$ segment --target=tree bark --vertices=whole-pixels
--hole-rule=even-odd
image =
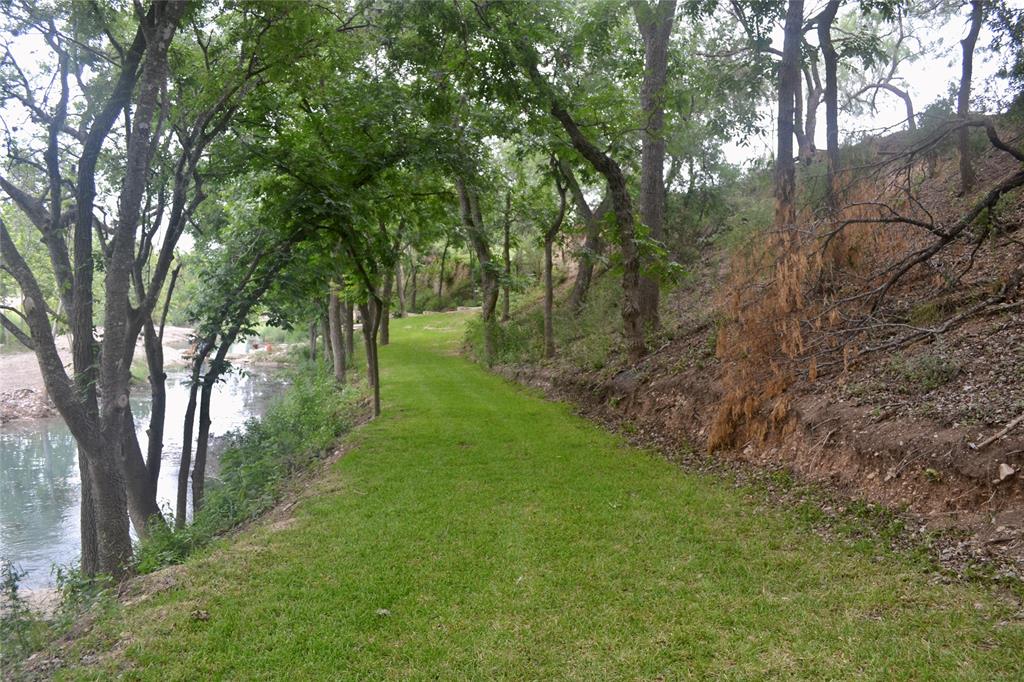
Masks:
[[[418,275],[419,265],[413,264],[412,271],[409,281],[411,285],[410,305],[412,312],[417,312],[417,293]]]
[[[323,340],[323,357],[325,362],[329,363],[333,362],[333,349],[331,343],[328,314],[320,318],[320,336]]]
[[[826,182],[826,204],[829,211],[833,213],[837,211],[839,206],[837,178],[840,169],[838,107],[838,54],[834,47],[831,34],[832,25],[836,17],[840,4],[840,0],[828,0],[824,10],[819,14],[817,28],[819,43],[825,67],[825,78],[824,97],[826,108],[827,169]]]
[[[119,453],[123,459],[118,464],[123,474],[129,518],[139,538],[147,538],[153,524],[163,524],[161,511],[156,500],[156,487],[149,475],[136,434],[133,416],[129,406]]]
[[[354,307],[352,303],[348,301],[342,301],[342,318],[345,343],[346,358],[349,366],[353,366],[354,360]]]
[[[390,342],[390,308],[394,285],[393,272],[389,267],[384,274],[382,290],[382,300],[379,318],[379,344],[386,347]]]
[[[446,237],[440,261],[440,268],[438,278],[437,294],[438,300],[438,308],[439,310],[443,309],[442,300],[446,258],[450,243],[450,239]]]
[[[511,192],[506,192],[505,209],[503,223],[503,275],[502,288],[503,292],[501,320],[506,323],[510,318],[510,297],[511,275],[510,242],[511,216]]]
[[[600,232],[603,219],[610,209],[610,204],[607,194],[596,210],[592,211],[570,165],[565,160],[559,160],[559,169],[572,196],[577,211],[585,226],[584,244],[577,254],[577,272],[569,299],[569,307],[575,314],[580,311],[585,301],[592,280],[595,261],[603,249]]]
[[[179,462],[175,516],[175,527],[180,530],[185,527],[187,519],[187,508],[189,475],[192,463],[193,441],[195,417],[198,400],[198,393],[201,387],[201,374],[203,365],[212,347],[212,342],[208,337],[198,343],[191,361],[192,365],[189,388],[189,397],[185,413],[183,425],[182,450]]]
[[[402,258],[400,254],[396,262],[395,281],[395,285],[399,306],[397,317],[402,319],[406,314],[406,292],[407,284],[402,265]]]
[[[484,323],[485,347],[485,355],[488,363],[492,363],[496,352],[494,335],[492,326],[499,290],[499,284],[486,235],[476,190],[467,186],[460,177],[456,182],[460,203],[461,215],[467,238],[470,242],[480,264],[480,273],[482,292],[482,319]]]
[[[559,196],[559,206],[557,214],[550,227],[545,231],[544,238],[544,356],[549,359],[554,357],[555,351],[553,313],[553,261],[552,254],[554,241],[561,227],[564,217],[566,206],[566,188],[562,183],[561,179],[556,176],[556,186]]]
[[[785,19],[783,55],[779,66],[778,109],[777,127],[778,131],[775,179],[775,194],[776,200],[775,227],[791,229],[796,222],[795,195],[796,174],[793,145],[795,121],[795,108],[800,79],[800,57],[803,21],[803,0],[789,0]]]
[[[962,51],[962,71],[957,100],[957,117],[966,122],[969,114],[973,67],[973,57],[984,16],[984,0],[971,0],[970,28],[967,36],[961,41]],[[973,166],[969,141],[969,129],[965,125],[959,129],[958,137],[961,195],[966,195],[973,189],[976,182],[976,174]]]
[[[665,192],[664,167],[666,145],[663,133],[664,123],[664,91],[667,75],[668,45],[673,26],[676,4],[675,0],[659,0],[653,7],[645,0],[636,0],[633,4],[635,18],[644,43],[644,73],[641,86],[640,101],[645,123],[641,133],[640,216],[652,239],[660,242],[664,241]],[[658,311],[660,295],[658,280],[645,275],[640,281],[640,315],[644,324],[656,329],[660,324]]]
[[[342,313],[340,300],[336,288],[332,285],[329,297],[328,310],[328,316],[330,339],[330,344],[332,351],[332,361],[334,378],[338,384],[342,385],[346,384],[346,368],[345,345],[342,328]]]
[[[315,362],[317,353],[317,339],[318,335],[317,322],[314,318],[309,324],[309,357],[311,361]]]
[[[379,373],[379,365],[377,351],[377,338],[379,327],[379,316],[378,311],[380,307],[378,300],[372,295],[368,302],[359,306],[363,318],[362,323],[365,351],[367,359],[367,376],[373,390],[373,417],[379,417],[381,413],[381,403]]]

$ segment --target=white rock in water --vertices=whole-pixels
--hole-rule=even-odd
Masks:
[[[1013,476],[1016,472],[1013,467],[1006,463],[1000,463],[998,470],[998,480],[1001,482]]]

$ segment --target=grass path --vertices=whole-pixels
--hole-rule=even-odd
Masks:
[[[1008,607],[979,586],[938,586],[905,560],[874,549],[826,542],[808,532],[792,510],[765,511],[722,482],[689,474],[573,416],[566,406],[546,402],[455,356],[463,317],[448,314],[394,322],[393,345],[383,350],[385,416],[354,433],[355,447],[318,482],[323,492],[296,507],[296,521],[286,529],[258,528],[191,566],[185,586],[124,610],[98,628],[113,641],[132,636],[107,666],[130,666],[129,679],[323,680],[370,679],[654,680],[659,679],[1023,679],[1024,629]],[[96,668],[69,672],[72,677],[103,677]]]

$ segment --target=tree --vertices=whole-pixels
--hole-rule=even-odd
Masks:
[[[985,16],[985,0],[971,0],[971,8],[968,33],[961,41],[962,53],[961,77],[957,95],[957,116],[965,123],[969,115],[973,68],[973,57],[977,41]],[[976,175],[972,163],[968,128],[963,124],[958,131],[959,162],[960,170],[960,193],[966,195],[972,190],[976,182]]]
[[[640,217],[653,240],[664,241],[665,195],[664,172],[666,146],[663,130],[665,117],[664,92],[667,76],[669,41],[675,18],[676,0],[658,0],[654,7],[645,0],[636,0],[633,4],[634,15],[644,44],[644,72],[640,95],[640,107],[643,115],[640,190]],[[659,283],[654,279],[646,275],[640,282],[640,297],[641,315],[645,324],[658,327]]]

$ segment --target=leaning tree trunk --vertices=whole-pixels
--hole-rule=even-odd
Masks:
[[[969,113],[973,66],[973,57],[984,14],[984,0],[971,0],[970,28],[968,34],[961,42],[962,50],[962,72],[957,101],[957,116],[963,125]],[[959,131],[958,136],[961,194],[966,195],[972,190],[976,182],[976,174],[973,166],[969,141],[969,129],[962,125]]]
[[[346,370],[345,343],[343,337],[341,303],[336,288],[332,285],[329,297],[328,308],[329,335],[332,354],[332,363],[334,377],[337,383],[343,385],[346,381]]]
[[[663,133],[664,121],[664,89],[667,77],[668,43],[672,31],[676,6],[675,0],[659,0],[653,7],[644,2],[634,3],[635,18],[644,42],[644,72],[640,95],[640,101],[645,123],[641,133],[640,217],[653,240],[664,241],[665,190],[664,169],[666,145]],[[645,276],[640,279],[640,312],[642,323],[655,328],[659,326],[659,283],[655,278]]]
[[[623,299],[622,304],[623,330],[629,357],[635,363],[647,352],[640,298],[640,278],[641,266],[632,205],[627,181],[620,165],[599,147],[586,137],[573,117],[561,104],[557,95],[540,71],[539,56],[525,43],[520,45],[523,61],[522,65],[531,81],[547,99],[550,113],[568,135],[573,146],[580,154],[606,181],[618,229],[618,235],[621,254]]]
[[[800,59],[803,19],[803,0],[789,0],[785,21],[783,55],[779,66],[778,109],[777,126],[778,130],[775,181],[775,196],[776,200],[775,225],[780,228],[792,228],[796,221],[795,197],[796,187],[796,173],[793,147],[796,99],[800,80]]]

